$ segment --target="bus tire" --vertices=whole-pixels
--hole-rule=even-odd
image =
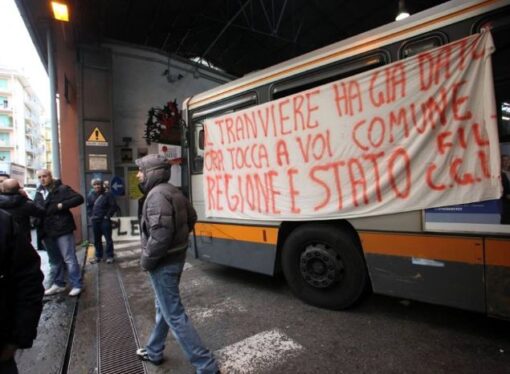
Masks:
[[[367,286],[368,277],[362,252],[352,234],[348,233],[337,226],[329,224],[310,223],[296,228],[285,241],[282,254],[282,268],[287,282],[293,293],[306,303],[323,308],[339,310],[351,307],[361,298]]]

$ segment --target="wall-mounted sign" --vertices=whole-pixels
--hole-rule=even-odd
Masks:
[[[121,162],[124,163],[132,163],[133,161],[133,150],[130,148],[122,148],[121,151]]]
[[[115,241],[131,241],[140,239],[140,227],[139,222],[137,217],[116,217],[112,219],[112,239]]]
[[[88,157],[88,163],[89,169],[90,171],[101,170],[107,170],[107,164],[108,166],[107,159],[107,155],[105,154],[89,154]]]
[[[111,185],[110,183],[112,193],[116,196],[124,196],[125,194],[125,185],[124,181],[121,177],[117,176],[114,176],[111,180]]]
[[[93,131],[91,133],[86,142],[87,147],[88,146],[108,146],[108,143],[106,139],[98,127],[95,127]]]
[[[128,191],[129,199],[136,200],[137,200],[143,196],[143,195],[138,186],[139,182],[138,177],[137,179],[138,170],[134,169],[136,170],[128,170]]]

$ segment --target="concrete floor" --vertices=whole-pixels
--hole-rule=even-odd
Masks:
[[[16,359],[20,373],[60,373],[66,352],[68,338],[71,325],[74,308],[78,299],[69,297],[66,292],[52,296],[44,297],[43,301],[44,305],[38,328],[38,336],[31,349],[18,351]],[[41,262],[42,270],[45,276],[45,287],[48,287],[47,276],[49,269],[47,255],[45,251],[37,251],[41,258]],[[83,263],[85,250],[78,248],[77,254],[79,263]]]
[[[217,356],[223,373],[489,373],[510,373],[510,323],[463,311],[376,295],[369,296],[357,307],[349,311],[335,312],[319,309],[302,303],[291,294],[283,280],[198,261],[188,257],[181,283],[181,292],[184,304],[204,342]],[[67,331],[68,323],[64,320],[71,310],[70,299],[65,296],[46,301],[37,339],[33,349],[28,350],[19,357],[20,373],[57,373],[65,349],[55,331]],[[113,266],[100,264],[106,271],[120,271],[140,345],[146,341],[151,331],[154,315],[152,291],[146,274],[140,269],[138,260],[140,252],[138,243],[117,244],[116,252],[117,260]],[[68,373],[97,373],[97,265],[86,264],[85,271],[86,290],[79,299],[76,327]],[[147,364],[149,374],[172,373],[181,374],[194,372],[173,338],[169,336],[165,354],[165,362],[159,367]]]

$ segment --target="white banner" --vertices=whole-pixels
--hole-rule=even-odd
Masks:
[[[312,220],[369,216],[500,198],[501,191],[499,149],[496,113],[490,56],[494,49],[490,32],[484,32],[380,68],[245,110],[210,119],[205,124],[204,189],[207,217],[276,220]]]

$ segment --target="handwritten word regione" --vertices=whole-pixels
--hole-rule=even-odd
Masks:
[[[360,217],[480,201],[500,198],[501,192],[499,149],[495,101],[490,57],[494,49],[490,32],[484,32],[373,70],[274,101],[205,121],[204,196],[207,217],[276,220],[303,220]]]

